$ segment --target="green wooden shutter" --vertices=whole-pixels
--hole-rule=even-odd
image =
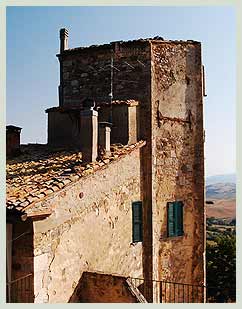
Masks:
[[[170,202],[169,202],[167,206],[167,227],[168,237],[176,236],[175,235],[175,229],[174,214],[175,206],[174,208],[174,203]]]
[[[175,234],[176,236],[180,236],[183,235],[183,203],[179,201],[178,201],[174,203],[175,209]]]
[[[141,201],[137,201],[132,203],[132,220],[133,238],[133,243],[142,241],[143,236],[142,229],[142,203]]]
[[[183,204],[181,201],[178,201],[174,202],[169,202],[167,205],[167,231],[168,237],[176,236],[180,236],[183,235]]]

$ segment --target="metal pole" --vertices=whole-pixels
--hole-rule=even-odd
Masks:
[[[111,65],[110,80],[110,117],[109,122],[112,123],[112,108],[113,92],[113,51],[111,51]]]

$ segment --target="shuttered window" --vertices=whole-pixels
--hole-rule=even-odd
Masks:
[[[132,241],[133,243],[137,242],[141,242],[143,238],[142,221],[142,202],[140,201],[134,201],[136,202],[132,202]]]
[[[181,201],[177,201],[175,202],[171,202],[167,203],[167,235],[168,237],[179,236],[183,235],[183,204]]]

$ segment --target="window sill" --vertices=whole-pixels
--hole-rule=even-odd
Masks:
[[[142,244],[142,241],[138,242],[132,242],[131,241],[130,246],[135,246],[139,244]]]
[[[176,236],[162,237],[161,236],[159,240],[162,241],[167,241],[176,240],[180,240],[182,238],[186,238],[187,236],[187,234],[182,234],[184,235]]]

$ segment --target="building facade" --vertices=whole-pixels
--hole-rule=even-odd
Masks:
[[[141,299],[148,302],[171,302],[164,294],[175,293],[174,285],[168,283],[191,284],[198,293],[189,302],[200,302],[204,300],[202,287],[205,283],[205,229],[204,184],[203,79],[201,56],[201,43],[193,41],[166,41],[159,37],[125,42],[115,42],[103,45],[68,49],[68,30],[60,29],[60,52],[57,56],[60,63],[59,106],[48,109],[48,149],[60,149],[54,160],[47,156],[41,161],[50,173],[42,180],[44,173],[36,171],[41,184],[36,195],[32,194],[32,202],[27,192],[20,208],[29,215],[27,221],[17,225],[13,230],[13,235],[31,227],[32,258],[26,256],[33,274],[32,291],[34,302],[60,302],[101,300],[101,295],[106,295],[99,278],[111,294],[110,279],[116,286],[122,286],[118,278],[142,279],[139,284],[131,280],[133,297],[126,298],[126,290],[112,300],[122,302],[136,302]],[[22,247],[16,245],[12,259],[21,265]],[[13,178],[9,178],[9,207],[18,202],[12,196]],[[76,154],[64,156],[65,168],[59,162],[63,149]],[[25,164],[20,158],[18,163],[9,163],[9,169],[14,174],[18,165]],[[30,179],[26,177],[26,192],[30,185]],[[104,148],[104,155],[100,155],[100,142]],[[182,302],[179,292],[174,302]],[[85,166],[77,159],[79,153]],[[164,292],[161,282],[167,282]],[[44,185],[50,183],[51,189]],[[189,291],[183,297],[191,295]],[[14,279],[19,274],[15,271]]]

